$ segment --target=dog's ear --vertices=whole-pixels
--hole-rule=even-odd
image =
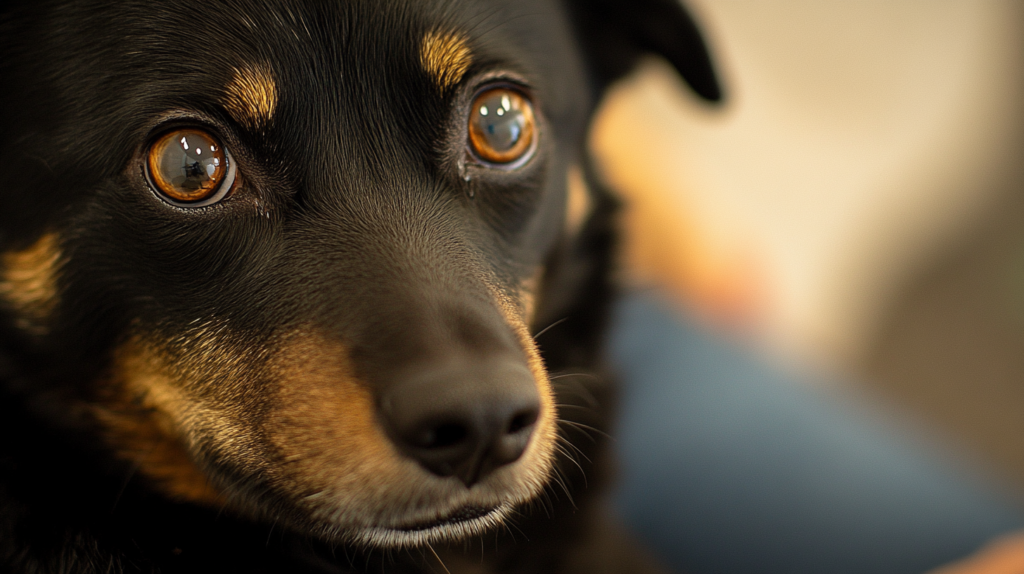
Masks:
[[[720,102],[723,98],[723,91],[701,33],[690,15],[678,0],[564,0],[573,17],[596,79],[602,88],[630,71],[640,56],[649,53],[662,56],[675,67],[683,78],[699,96],[710,102]]]

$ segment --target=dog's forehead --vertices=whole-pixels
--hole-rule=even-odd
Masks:
[[[278,90],[283,96],[288,82],[305,97],[320,88],[333,90],[341,97],[364,98],[366,90],[378,90],[377,98],[402,91],[417,76],[424,76],[442,89],[459,82],[471,64],[509,66],[542,82],[570,44],[565,41],[566,29],[552,33],[561,23],[559,3],[550,1],[462,0],[437,1],[423,0],[350,0],[345,2],[265,3],[256,8],[236,5],[228,9],[212,3],[166,2],[145,10],[157,10],[163,18],[131,19],[129,40],[123,43],[135,55],[150,59],[147,72],[161,78],[176,76],[185,83],[192,77],[206,76],[258,88],[271,79],[279,83]]]
[[[124,76],[124,70],[135,70],[118,99],[141,120],[171,109],[225,110],[238,125],[268,139],[263,127],[275,123],[274,138],[294,147],[322,136],[339,139],[381,134],[380,130],[409,129],[400,135],[406,143],[422,138],[420,147],[429,146],[429,134],[415,132],[418,127],[439,125],[445,121],[458,85],[490,71],[510,71],[543,96],[541,105],[555,124],[564,115],[579,119],[578,99],[564,92],[566,85],[582,86],[576,49],[560,3],[550,0],[373,0],[266,2],[256,7],[247,2],[199,3],[176,1],[134,7],[138,12],[119,19],[126,24],[113,49],[121,56],[103,64],[111,77]],[[360,143],[359,152],[373,149],[373,139]]]

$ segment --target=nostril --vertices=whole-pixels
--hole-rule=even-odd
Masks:
[[[461,443],[468,437],[469,433],[468,429],[464,425],[456,423],[438,424],[424,431],[414,443],[417,447],[429,449],[449,447]]]
[[[505,434],[514,434],[518,433],[524,429],[533,425],[536,421],[538,417],[538,413],[536,409],[532,409],[520,412],[515,414],[510,421]]]
[[[541,409],[539,397],[532,374],[522,363],[502,361],[495,363],[473,364],[459,368],[431,370],[394,383],[381,398],[381,414],[387,430],[401,451],[431,473],[442,477],[455,476],[469,487],[498,468],[519,459],[529,443]]]

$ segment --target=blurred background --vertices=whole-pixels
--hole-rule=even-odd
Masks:
[[[688,0],[688,5],[704,31],[727,91],[728,104],[719,110],[699,102],[664,63],[652,59],[608,96],[591,139],[607,180],[628,199],[626,265],[631,283],[657,285],[710,328],[731,335],[789,368],[810,372],[807,385],[856,385],[899,405],[903,412],[931,427],[945,444],[969,453],[1024,497],[1024,65],[1024,2],[1013,0],[773,0]]]

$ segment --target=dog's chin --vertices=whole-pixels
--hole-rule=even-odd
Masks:
[[[503,523],[514,510],[514,505],[510,503],[502,503],[495,506],[466,506],[430,519],[422,519],[387,527],[382,526],[361,528],[349,534],[350,540],[359,544],[377,548],[403,548],[443,542],[456,541],[494,529]]]
[[[518,508],[530,504],[544,488],[544,483],[531,484],[519,484],[516,490],[491,489],[495,484],[474,485],[473,493],[458,485],[462,492],[443,492],[430,503],[407,506],[408,500],[390,505],[369,507],[333,500],[326,496],[315,497],[319,504],[272,516],[264,512],[249,513],[256,521],[281,520],[295,530],[328,543],[382,550],[422,547],[431,544],[456,542],[497,530],[518,515]],[[256,504],[256,508],[267,506]]]

